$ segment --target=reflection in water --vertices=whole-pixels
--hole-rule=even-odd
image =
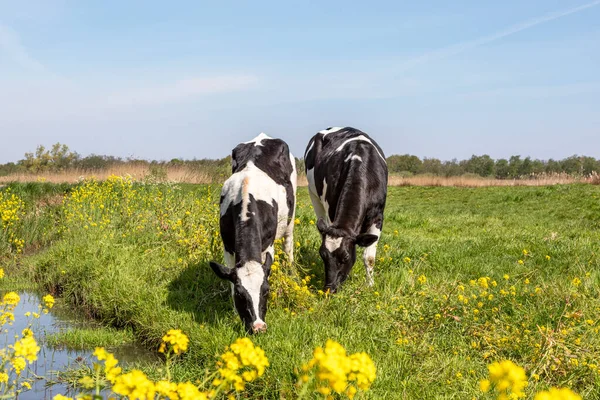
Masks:
[[[50,348],[45,345],[45,335],[61,332],[76,327],[89,327],[93,323],[80,319],[70,310],[65,307],[61,308],[57,305],[47,314],[41,314],[39,319],[28,318],[24,316],[26,312],[40,312],[41,296],[32,292],[19,292],[20,301],[14,311],[15,320],[12,325],[4,325],[0,348],[5,348],[15,342],[15,335],[21,336],[22,330],[26,328],[31,320],[33,320],[31,328],[40,348],[37,361],[30,365],[22,372],[21,377],[27,379],[32,379],[32,389],[24,392],[18,396],[18,400],[28,400],[51,399],[57,394],[69,395],[68,388],[63,384],[59,383],[48,386],[46,379],[35,379],[39,377],[46,377],[56,381],[56,372],[61,371],[71,366],[77,368],[83,362],[91,366],[92,351],[76,351]],[[121,364],[129,362],[150,362],[158,360],[155,355],[135,344],[128,344],[111,350],[119,360]]]

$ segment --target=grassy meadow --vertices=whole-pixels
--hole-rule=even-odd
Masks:
[[[324,271],[318,252],[320,241],[306,188],[299,188],[295,240],[295,263],[289,266],[280,248],[270,281],[272,292],[267,315],[268,333],[249,337],[253,343],[263,349],[270,363],[263,376],[248,384],[236,398],[297,399],[302,366],[312,358],[314,349],[333,339],[351,353],[366,352],[377,366],[377,377],[369,390],[356,395],[363,399],[492,399],[494,395],[480,392],[479,381],[488,377],[487,366],[496,361],[511,360],[526,370],[528,385],[524,390],[528,398],[550,387],[569,387],[586,398],[600,398],[600,186],[583,184],[530,187],[389,187],[383,234],[379,244],[374,287],[366,287],[361,255],[342,291],[332,296],[322,293]],[[152,349],[157,349],[166,330],[181,329],[189,338],[189,350],[172,365],[173,380],[203,381],[225,348],[246,333],[233,309],[229,285],[215,276],[208,265],[208,260],[222,261],[222,246],[218,231],[219,185],[145,184],[111,176],[108,180],[59,185],[45,183],[11,184],[1,190],[0,211],[17,207],[19,218],[0,230],[0,254],[7,281],[1,285],[10,290],[10,282],[32,282],[112,328],[122,329]],[[149,366],[145,371],[152,379],[160,379],[162,368]]]

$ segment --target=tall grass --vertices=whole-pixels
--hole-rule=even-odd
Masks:
[[[107,169],[93,170],[85,170],[71,169],[60,172],[46,172],[37,174],[21,173],[0,176],[0,183],[21,182],[21,183],[32,182],[66,183],[75,184],[87,178],[94,178],[100,180],[104,180],[113,175],[122,176],[129,176],[136,181],[165,182],[199,184],[221,184],[228,176],[220,170],[176,165],[156,165],[122,164]],[[390,175],[388,182],[389,186],[446,186],[469,187],[504,186],[542,186],[558,184],[583,183],[595,183],[599,181],[597,173],[589,176],[578,176],[561,173],[563,174],[542,174],[538,176],[524,177],[520,179],[497,179],[490,177],[483,177],[473,174],[449,177],[425,174],[415,175]],[[308,186],[307,181],[303,171],[299,171],[298,186]]]

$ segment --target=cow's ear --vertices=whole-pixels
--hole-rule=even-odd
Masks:
[[[357,236],[355,240],[356,245],[360,246],[361,247],[367,247],[371,245],[376,242],[379,238],[377,235],[366,233]]]
[[[320,233],[322,234],[326,234],[328,227],[323,218],[319,218],[317,222],[317,227]]]
[[[232,282],[234,281],[234,270],[231,268],[229,268],[218,263],[214,262],[211,261],[209,264],[216,275],[222,279],[228,280]]]
[[[267,252],[264,263],[262,266],[266,276],[267,276],[267,279],[270,276],[271,268],[273,261],[273,259],[270,253]]]

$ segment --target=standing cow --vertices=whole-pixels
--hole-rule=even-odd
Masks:
[[[383,151],[367,134],[351,127],[336,127],[320,131],[310,140],[305,153],[305,165],[310,197],[318,220],[317,226],[322,236],[322,243],[320,253],[325,265],[325,289],[334,292],[347,278],[356,260],[356,245],[365,247],[363,259],[366,270],[367,284],[373,285],[373,269],[376,257],[376,249],[382,228],[386,200],[388,171]]]
[[[284,249],[291,263],[293,256],[293,234],[297,178],[295,160],[284,141],[271,138],[262,133],[254,139],[239,145],[232,150],[232,175],[223,185],[220,200],[220,229],[224,247],[224,259],[227,266],[210,261],[210,266],[220,278],[229,280],[232,284],[232,293],[235,307],[248,332],[261,332],[266,330],[265,317],[269,292],[268,280],[274,256],[274,241],[285,236]]]

